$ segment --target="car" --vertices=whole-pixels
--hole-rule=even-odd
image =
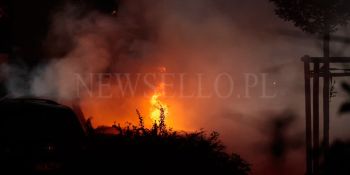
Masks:
[[[87,134],[85,129],[77,114],[72,109],[67,106],[62,105],[54,101],[37,98],[5,98],[0,101],[0,161],[1,175],[5,172],[12,172],[9,174],[14,174],[14,172],[37,173],[58,173],[78,168],[76,162],[82,159]]]

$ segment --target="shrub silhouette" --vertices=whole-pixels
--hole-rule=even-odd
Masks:
[[[132,125],[130,124],[123,128],[118,125],[112,126],[118,131],[116,135],[111,135],[95,132],[91,137],[89,147],[89,152],[82,163],[85,168],[89,173],[94,172],[99,173],[116,172],[122,172],[134,174],[138,173],[149,174],[186,174],[190,173],[199,174],[217,174],[246,175],[250,173],[250,165],[237,154],[226,154],[224,145],[219,139],[219,134],[216,132],[209,134],[202,130],[190,133],[174,131],[166,127],[165,120],[164,110],[160,109],[160,120],[158,125],[155,121],[153,127],[149,129],[145,128],[142,115],[137,111],[139,119],[139,126]]]
[[[39,145],[29,142],[17,142],[6,144],[0,143],[0,174],[40,174],[49,170],[49,174],[141,174],[214,174],[247,175],[250,171],[250,165],[237,154],[227,154],[217,132],[209,134],[202,130],[190,133],[174,131],[166,126],[165,119],[164,110],[160,110],[160,121],[154,123],[152,128],[146,128],[141,113],[137,111],[139,122],[137,126],[129,124],[122,128],[119,124],[115,124],[111,127],[100,127],[93,130],[90,119],[87,120],[88,136],[76,141],[64,139],[50,146],[53,147],[47,147],[47,142],[38,140]]]
[[[329,153],[325,156],[327,157],[325,166],[324,167],[325,172],[323,173],[326,175],[331,175],[335,174],[340,175],[346,175],[350,174],[350,166],[349,168],[350,160],[350,140],[346,141],[336,140],[331,146],[329,150]]]

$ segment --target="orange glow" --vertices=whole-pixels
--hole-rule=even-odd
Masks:
[[[179,130],[195,130],[191,121],[188,116],[194,115],[193,113],[185,108],[184,100],[179,98],[171,98],[167,96],[167,93],[172,93],[172,88],[167,89],[166,83],[161,81],[157,81],[153,90],[147,89],[144,92],[141,88],[140,92],[133,95],[126,94],[125,96],[122,95],[120,86],[115,80],[111,80],[111,85],[103,87],[102,95],[106,96],[108,97],[100,97],[98,87],[92,90],[94,95],[91,96],[87,93],[83,93],[81,99],[80,104],[83,113],[86,119],[91,118],[92,123],[94,128],[101,126],[111,126],[115,123],[125,127],[130,123],[137,125],[139,122],[135,109],[139,110],[144,120],[145,127],[150,128],[154,123],[159,124],[160,122],[161,108],[163,108],[165,117],[165,123],[168,128]],[[162,73],[167,71],[166,67],[157,67],[156,71]],[[112,95],[110,97],[106,95]]]
[[[179,99],[169,98],[165,98],[163,88],[164,90],[164,84],[160,83],[158,87],[155,91],[145,98],[147,96],[138,96],[127,98],[107,98],[109,99],[94,97],[88,97],[82,100],[80,104],[86,119],[92,118],[92,123],[94,128],[101,126],[111,126],[115,123],[126,126],[128,122],[136,125],[139,123],[137,115],[135,111],[137,109],[140,111],[141,115],[144,115],[145,125],[148,128],[152,127],[152,124],[156,121],[157,124],[159,124],[160,114],[160,107],[163,107],[165,115],[165,123],[167,127],[172,129],[184,131],[184,130],[188,131],[198,129],[193,126],[192,120],[188,120],[187,116],[196,116],[190,110],[185,110],[186,108],[183,103],[179,103]]]
[[[152,121],[157,123],[158,125],[160,121],[161,109],[165,110],[164,111],[165,117],[165,120],[168,116],[168,105],[164,103],[161,99],[165,94],[165,92],[164,87],[165,87],[164,83],[160,83],[156,90],[155,89],[155,93],[151,96],[150,101],[151,106],[150,113],[150,117]]]
[[[160,72],[161,73],[165,73],[167,71],[166,67],[160,66],[162,67],[158,67],[158,69]]]

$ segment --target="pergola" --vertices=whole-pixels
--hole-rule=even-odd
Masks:
[[[331,93],[331,89],[329,89],[329,85],[330,81],[333,77],[345,77],[350,76],[350,69],[334,68],[330,67],[334,64],[350,63],[350,57],[331,57],[327,58],[323,57],[315,57],[305,56],[301,58],[304,63],[305,93],[305,108],[306,130],[306,151],[307,175],[317,175],[319,170],[320,162],[321,149],[320,144],[320,132],[319,134],[320,126],[320,113],[319,109],[320,95],[320,85],[320,79],[323,79],[324,84],[329,84],[323,88],[324,93],[323,94],[323,139],[322,151],[323,155],[326,155],[329,147],[329,101]]]

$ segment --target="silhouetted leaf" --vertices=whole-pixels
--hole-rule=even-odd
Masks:
[[[350,85],[344,82],[342,83],[342,87],[350,96]]]
[[[346,113],[350,112],[350,102],[347,102],[343,104],[342,105],[339,111],[341,113]]]

